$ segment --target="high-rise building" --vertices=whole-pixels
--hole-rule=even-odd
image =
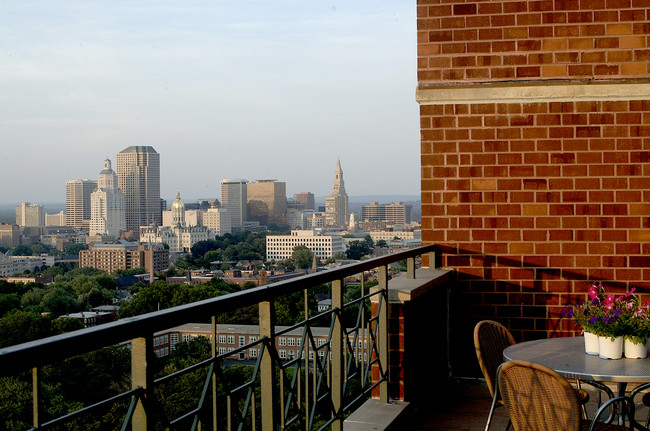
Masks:
[[[297,201],[301,202],[303,205],[303,209],[308,209],[315,210],[315,203],[314,194],[310,192],[303,192],[295,194],[294,194],[293,198]]]
[[[248,212],[247,217],[248,221],[257,221],[261,224],[275,223],[276,224],[282,224],[286,223],[286,183],[275,180],[262,180],[254,182],[247,183],[247,200]]]
[[[203,215],[203,226],[207,227],[215,235],[221,236],[227,234],[232,233],[231,218],[230,214],[226,208],[220,207],[216,208],[209,208]]]
[[[222,207],[227,209],[231,217],[231,225],[235,230],[242,227],[244,222],[248,220],[247,215],[247,181],[239,179],[225,179],[221,181],[221,199]]]
[[[45,216],[44,207],[41,205],[31,204],[28,202],[24,202],[16,208],[16,225],[23,227],[38,227],[45,226]]]
[[[379,204],[373,201],[370,205],[361,205],[361,220],[373,222],[382,221],[386,221],[395,224],[407,224],[411,223],[412,205],[400,202],[396,202],[391,204]]]
[[[97,182],[97,189],[91,194],[91,210],[90,235],[94,235],[107,236],[115,238],[119,238],[121,234],[126,228],[125,205],[125,198],[123,192],[118,187],[118,182],[117,175],[112,169],[110,160],[106,159],[104,162],[104,169],[100,172]]]
[[[343,177],[343,172],[340,165],[340,160],[338,160],[336,168],[332,194],[325,199],[326,226],[344,226],[347,224],[348,210],[348,196],[345,189]]]
[[[118,185],[125,195],[126,228],[137,233],[139,226],[156,225],[161,225],[162,219],[160,192],[160,155],[150,146],[130,146],[117,154],[117,169]]]
[[[97,187],[97,180],[79,179],[77,180],[71,180],[66,183],[66,225],[79,229],[87,227],[91,216],[91,195]]]

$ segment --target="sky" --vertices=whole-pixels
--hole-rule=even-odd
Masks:
[[[340,159],[348,195],[420,194],[419,118],[416,100],[416,2],[412,0],[356,0],[343,2],[310,0],[90,0],[4,0],[0,9],[0,203],[34,203],[65,202],[65,181],[84,178],[96,179],[107,157],[116,165],[116,153],[132,145],[151,145],[161,156],[161,197],[172,203],[178,188],[185,203],[198,198],[220,198],[221,179],[275,179],[286,183],[287,196],[307,191],[323,197],[332,191],[336,162]]]

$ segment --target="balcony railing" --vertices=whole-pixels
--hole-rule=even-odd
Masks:
[[[14,346],[0,350],[0,375],[16,375],[32,370],[33,429],[54,429],[119,406],[123,429],[145,430],[158,428],[221,429],[341,429],[346,416],[372,395],[385,403],[389,401],[388,386],[389,355],[388,348],[388,292],[389,266],[406,259],[407,278],[415,278],[416,261],[424,254],[429,252],[429,261],[434,262],[434,246],[426,246],[239,292]],[[44,366],[116,344],[130,349],[131,364],[130,389],[60,417],[46,417],[42,404],[41,373]],[[155,379],[153,371],[155,334],[181,324],[211,321],[211,357],[180,370]],[[257,340],[220,355],[217,349],[218,329],[217,316],[255,304],[259,311],[259,336]],[[171,396],[162,392],[172,386],[173,381],[187,375],[198,376],[202,383],[192,407],[170,418],[160,412],[160,397]],[[277,329],[274,302],[286,295],[303,294],[305,306],[303,321],[288,328]],[[259,352],[244,381],[232,382],[228,377],[229,357],[251,349]],[[292,358],[281,358],[276,341],[280,335],[297,330],[301,332],[302,354]],[[324,285],[330,286],[332,309],[318,314],[307,308],[309,291]],[[324,319],[329,322],[327,342],[317,343],[312,330]],[[346,298],[346,282],[354,276],[361,289],[360,297],[351,301]],[[378,285],[372,288],[367,287],[368,274],[376,274]]]

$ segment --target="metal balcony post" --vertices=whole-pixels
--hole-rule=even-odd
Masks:
[[[339,312],[332,315],[334,320],[331,343],[331,352],[332,356],[331,367],[331,394],[334,411],[335,419],[331,427],[332,431],[341,431],[343,426],[342,413],[343,403],[344,371],[344,363],[343,324],[342,320],[343,310],[343,280],[339,280],[332,281],[332,310],[338,310]]]
[[[429,257],[429,268],[431,269],[435,269],[436,261],[436,252],[434,251],[428,253]]]
[[[263,349],[262,357],[260,363],[261,407],[262,431],[270,431],[275,430],[276,424],[274,404],[274,385],[275,379],[274,366],[271,351],[274,347],[275,341],[275,316],[273,304],[268,301],[259,302],[259,320],[260,338],[267,337],[269,341],[269,348]]]
[[[212,418],[213,430],[217,430],[217,419],[218,415],[217,408],[217,381],[216,366],[215,366],[212,373],[211,377],[212,389]],[[213,359],[217,356],[217,325],[216,316],[211,316],[211,353]]]
[[[378,268],[378,287],[381,293],[379,303],[378,327],[379,361],[380,369],[384,373],[379,377],[382,379],[379,386],[380,390],[380,402],[385,403],[389,401],[389,392],[388,388],[389,368],[388,329],[388,279],[387,266],[383,265]]]
[[[39,368],[35,367],[32,370],[33,409],[33,428],[40,428],[40,389]]]
[[[132,429],[135,431],[146,431],[153,428],[153,418],[148,413],[149,404],[153,401],[153,371],[150,365],[153,358],[153,346],[152,337],[142,337],[133,339],[131,343],[131,367],[132,389],[139,387],[144,389],[143,397],[139,400],[134,412],[132,422]]]
[[[410,279],[415,279],[415,257],[411,257],[407,258],[407,278]]]

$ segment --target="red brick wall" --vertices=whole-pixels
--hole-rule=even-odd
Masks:
[[[475,365],[475,360],[470,333],[476,321],[486,318],[497,319],[508,325],[518,340],[575,334],[576,327],[559,317],[564,304],[582,298],[593,281],[602,281],[609,290],[624,291],[635,286],[647,301],[650,295],[650,228],[650,100],[609,100],[555,102],[542,100],[526,102],[421,103],[421,157],[423,242],[450,246],[442,265],[458,269],[458,280],[451,292],[452,343],[452,361]],[[630,78],[650,78],[648,69],[650,54],[650,0],[560,0],[556,1],[418,1],[418,88],[443,84],[446,89],[497,83],[501,86],[552,79],[583,85],[585,77],[619,83]]]
[[[488,1],[468,2],[444,1],[418,1],[418,76],[420,83],[460,81],[517,80],[570,78],[593,78],[648,77],[650,19],[650,0],[588,0]]]

